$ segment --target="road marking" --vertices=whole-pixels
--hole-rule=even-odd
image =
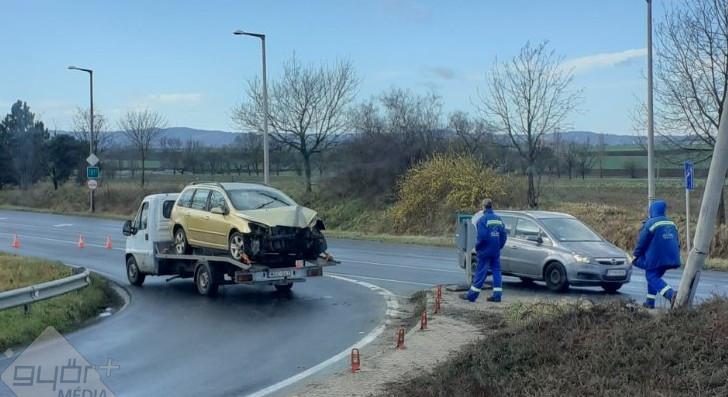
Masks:
[[[63,223],[61,224],[57,224],[52,226],[58,228],[69,227],[73,226],[73,224],[67,223]]]
[[[442,269],[423,267],[403,265],[388,264],[376,262],[363,261],[343,258],[338,256],[337,259],[343,261],[347,262],[356,263],[366,264],[378,266],[391,267],[403,268],[427,271],[441,272],[462,274],[463,273],[462,269],[461,271]]]
[[[348,356],[352,348],[362,348],[373,341],[384,331],[386,324],[382,324],[370,332],[366,336],[344,350],[332,357],[310,368],[284,380],[248,395],[248,397],[262,397],[278,391],[304,379],[316,373]],[[357,284],[376,292],[383,296],[387,304],[387,313],[398,309],[398,304],[395,295],[386,289],[380,287],[363,281],[360,281],[328,273],[327,276],[332,278]]]
[[[407,281],[390,279],[373,277],[360,275],[344,273],[338,273],[326,272],[327,275],[336,276],[346,276],[372,280],[389,282],[396,283],[407,284],[431,287],[436,285],[434,284]]]

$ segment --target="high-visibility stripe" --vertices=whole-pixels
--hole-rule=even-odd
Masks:
[[[659,221],[650,226],[649,230],[650,232],[654,232],[658,227],[667,226],[672,226],[677,227],[675,223],[671,221]]]
[[[499,220],[488,220],[486,224],[486,226],[490,227],[491,226],[502,226],[503,224],[503,222]]]
[[[649,299],[654,300],[656,299],[656,295],[648,294],[647,293],[646,298]]]
[[[502,288],[496,287],[494,287],[493,290],[495,292],[502,292]]]
[[[666,293],[672,289],[671,286],[667,285],[660,291],[660,293],[659,294],[664,296]]]
[[[479,293],[481,292],[481,289],[477,288],[473,286],[471,286],[470,289],[471,291]]]

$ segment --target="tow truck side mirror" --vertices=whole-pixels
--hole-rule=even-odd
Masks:
[[[137,233],[135,229],[132,225],[132,220],[128,220],[124,223],[123,228],[123,234],[126,236],[130,236]]]

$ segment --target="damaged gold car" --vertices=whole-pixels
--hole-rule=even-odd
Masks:
[[[326,253],[327,244],[322,231],[325,227],[315,211],[298,205],[295,201],[277,189],[264,185],[244,183],[196,183],[186,186],[175,203],[171,215],[171,229],[175,252],[180,255],[192,254],[193,250],[218,252],[225,251],[234,259],[246,263],[259,263],[277,267],[294,266],[296,260],[313,260]]]

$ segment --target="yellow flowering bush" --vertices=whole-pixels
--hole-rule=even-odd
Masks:
[[[484,165],[468,154],[447,153],[437,154],[409,169],[399,182],[397,201],[389,212],[396,232],[404,232],[423,233],[442,229],[442,222],[455,224],[455,212],[473,212],[479,209],[481,200],[486,197],[497,201],[505,197],[506,180],[492,169]]]

